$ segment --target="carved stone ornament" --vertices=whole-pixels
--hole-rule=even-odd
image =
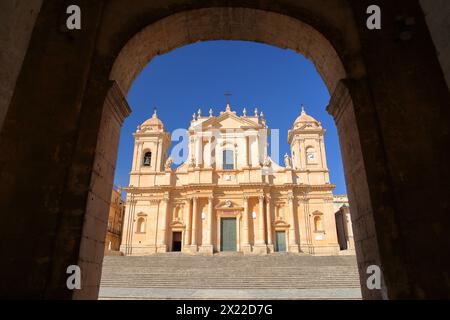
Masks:
[[[170,171],[173,164],[173,158],[170,156],[169,156],[165,163],[165,169],[166,171]]]
[[[291,169],[292,168],[292,164],[291,159],[287,153],[286,153],[284,157],[285,166],[287,169]]]

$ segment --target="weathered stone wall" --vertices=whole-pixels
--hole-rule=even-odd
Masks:
[[[31,36],[34,25],[42,4],[42,0],[5,0],[0,2],[0,19],[1,23],[0,34],[0,105],[0,130],[1,130],[14,89]]]
[[[354,15],[360,31],[363,58],[365,62],[365,77],[352,82],[349,88],[355,108],[355,115],[370,193],[379,251],[389,298],[412,297],[417,298],[448,297],[448,285],[449,273],[443,262],[442,252],[450,250],[450,238],[443,232],[448,224],[449,198],[441,193],[449,188],[449,154],[446,145],[450,145],[449,127],[450,111],[450,95],[420,6],[418,1],[386,1],[380,4],[383,8],[383,28],[379,31],[368,31],[364,26],[366,22],[366,15]],[[353,0],[354,13],[364,11],[372,2],[368,0]]]
[[[351,213],[352,225],[354,230],[354,237],[358,266],[361,275],[360,279],[363,296],[367,299],[387,298],[387,293],[384,285],[382,294],[376,290],[368,290],[366,283],[366,277],[362,276],[370,265],[377,265],[384,268],[379,253],[378,242],[378,238],[373,217],[373,211],[370,196],[370,190],[368,185],[363,155],[361,149],[360,137],[357,129],[353,102],[348,87],[348,83],[341,81],[332,96],[327,110],[334,118],[337,127],[343,160],[347,190],[351,209]]]
[[[434,43],[440,62],[443,71],[446,78],[447,85],[450,90],[450,1],[446,0],[420,0],[421,5],[425,15],[426,21]]]

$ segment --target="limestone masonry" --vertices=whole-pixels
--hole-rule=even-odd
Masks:
[[[307,114],[303,108],[288,134],[288,141],[291,147],[291,155],[284,155],[284,166],[280,166],[269,158],[267,138],[269,131],[264,115],[256,110],[253,115],[247,115],[245,108],[242,116],[238,116],[228,103],[225,109],[219,116],[194,114],[188,132],[189,140],[187,161],[174,170],[172,157],[167,157],[170,144],[170,136],[156,114],[139,126],[134,135],[135,143],[129,187],[125,188],[127,192],[123,234],[120,250],[126,255],[144,255],[161,252],[174,251],[210,254],[223,251],[235,251],[254,254],[264,254],[280,251],[324,255],[338,255],[341,250],[353,251],[354,245],[346,196],[333,197],[334,186],[330,183],[324,144],[324,130],[319,122]]]

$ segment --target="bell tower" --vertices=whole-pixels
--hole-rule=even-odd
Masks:
[[[291,146],[292,166],[293,170],[300,171],[307,171],[312,173],[316,176],[313,180],[320,184],[321,183],[329,183],[329,173],[326,158],[324,139],[325,130],[322,126],[321,123],[306,113],[303,105],[302,104],[301,114],[295,121],[288,133],[288,142]]]
[[[135,141],[132,171],[135,172],[164,172],[164,164],[167,157],[170,144],[170,134],[166,132],[165,128],[162,122],[158,117],[155,109],[152,117],[140,125],[134,135]]]

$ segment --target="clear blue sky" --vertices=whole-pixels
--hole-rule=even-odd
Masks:
[[[329,101],[329,94],[325,85],[312,63],[304,57],[292,51],[257,43],[240,41],[210,41],[189,45],[155,58],[147,65],[135,81],[128,95],[127,99],[133,112],[125,121],[122,130],[115,179],[115,185],[128,186],[132,160],[134,139],[132,135],[137,126],[153,115],[153,106],[157,106],[158,114],[169,133],[178,128],[188,128],[193,113],[200,108],[205,116],[211,106],[215,115],[225,109],[226,99],[223,92],[229,91],[233,94],[230,99],[233,111],[241,115],[244,105],[251,114],[255,106],[264,113],[269,129],[280,129],[280,160],[287,151],[290,155],[287,139],[287,132],[295,119],[300,113],[300,105],[304,103],[306,112],[321,122],[326,131],[325,142],[328,163],[332,183],[336,184],[335,194],[347,193],[345,183],[337,131],[332,118],[325,109]]]

